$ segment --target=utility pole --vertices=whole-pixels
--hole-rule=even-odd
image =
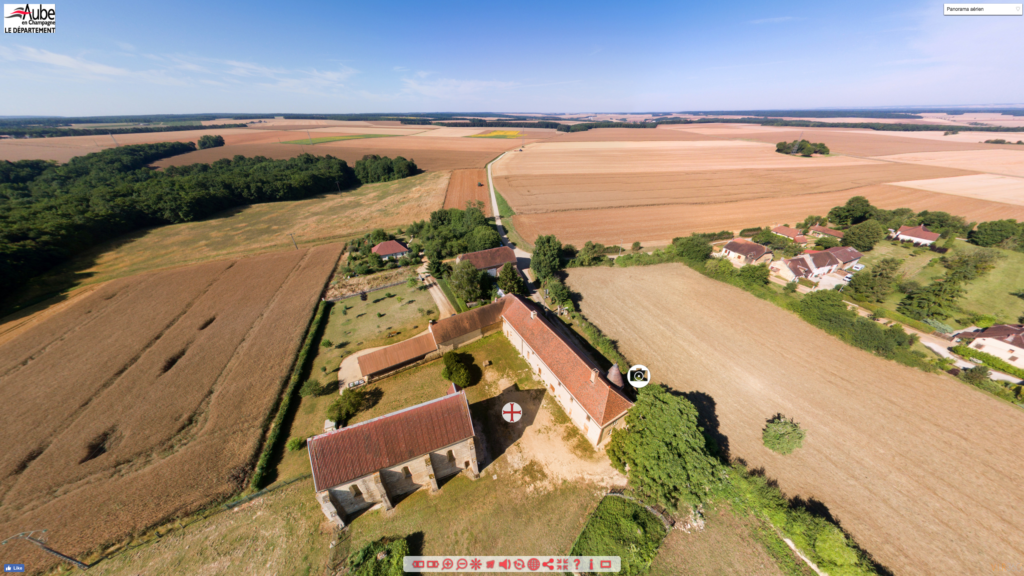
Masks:
[[[297,244],[294,238],[294,234],[290,233],[287,234],[290,236],[294,246],[297,251],[298,249]]]
[[[115,147],[119,147],[119,145],[116,140],[113,136],[112,133],[108,133],[108,134],[112,139],[114,141]]]
[[[26,540],[34,544],[46,552],[63,560],[71,563],[83,570],[88,570],[90,566],[71,557],[63,554],[52,549],[47,546],[44,541],[46,530],[35,530],[37,531],[22,532],[5,540],[0,544],[5,545],[11,540],[20,539]],[[40,534],[40,539],[32,536],[37,533]]]

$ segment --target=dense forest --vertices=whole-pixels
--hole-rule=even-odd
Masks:
[[[833,118],[866,118],[889,119],[920,119],[924,117],[914,113],[906,112],[859,110],[747,110],[745,111],[714,111],[692,112],[686,114],[710,116],[737,116],[776,117]]]
[[[166,132],[234,128],[244,128],[248,125],[242,123],[236,124],[222,124],[206,126],[193,125],[149,126],[139,126],[96,128],[67,128],[56,126],[52,127],[42,126],[8,127],[0,125],[0,134],[6,135],[16,138],[30,138],[76,136],[100,136],[141,133]]]
[[[355,165],[355,176],[363,184],[397,180],[420,173],[419,169],[413,160],[408,160],[401,156],[392,159],[388,157],[382,157],[378,155],[365,155],[362,159],[357,161]]]
[[[778,142],[775,149],[779,153],[794,155],[799,154],[808,158],[813,154],[819,154],[828,155],[830,152],[827,146],[823,143],[812,143],[804,139],[805,140],[795,140],[792,142]]]
[[[356,173],[345,161],[329,156],[319,157],[306,154],[287,160],[274,160],[263,157],[223,159],[210,164],[170,167],[161,172],[148,167],[154,161],[196,150],[193,143],[163,143],[120,147],[75,158],[63,165],[37,160],[0,163],[0,301],[31,278],[104,241],[147,226],[194,221],[238,205],[298,199],[352,187],[360,183]],[[415,164],[404,160],[375,157],[367,162],[367,173],[373,177],[415,173]],[[397,164],[406,168],[388,174],[374,167]]]

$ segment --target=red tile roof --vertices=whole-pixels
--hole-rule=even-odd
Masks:
[[[940,238],[941,234],[928,231],[924,225],[920,225],[915,227],[907,226],[901,226],[897,232],[901,235],[928,241],[934,241]]]
[[[973,333],[962,333],[957,336],[971,339],[986,338],[993,338],[1024,349],[1024,325],[1017,325],[995,325],[981,331]]]
[[[807,238],[800,231],[800,230],[785,226],[779,226],[772,229],[773,233],[790,238],[794,242],[802,244],[807,242]]]
[[[539,356],[541,360],[579,403],[595,422],[602,427],[618,418],[631,407],[632,403],[618,392],[599,371],[592,382],[593,371],[598,368],[587,361],[586,356],[560,334],[539,312],[535,318],[531,318],[531,312],[538,310],[534,305],[515,295],[510,295],[501,300],[506,302],[503,316],[509,324]]]
[[[330,488],[459,442],[474,436],[469,406],[464,392],[457,392],[428,402],[334,431],[311,437],[308,442],[311,465],[316,492]]]
[[[357,361],[361,374],[365,376],[385,372],[408,362],[419,359],[438,348],[431,333],[429,331],[418,336],[369,353],[358,357]]]
[[[842,239],[844,235],[843,231],[834,230],[826,227],[816,225],[811,227],[810,230],[815,231],[819,233],[831,236]]]
[[[828,252],[834,255],[843,265],[857,260],[864,255],[852,247],[834,247],[826,250]]]
[[[456,338],[491,325],[500,322],[502,311],[505,305],[504,299],[446,318],[442,319],[431,325],[430,329],[433,334],[435,341],[439,346]]]
[[[724,249],[741,255],[753,261],[755,261],[769,252],[769,248],[742,238],[737,238],[727,243],[724,247]]]
[[[477,270],[484,270],[501,267],[506,263],[517,264],[517,259],[513,249],[505,246],[464,254],[457,256],[457,262],[469,261],[475,266]]]
[[[389,240],[378,244],[371,249],[373,253],[383,257],[401,253],[408,252],[408,247],[396,240]]]

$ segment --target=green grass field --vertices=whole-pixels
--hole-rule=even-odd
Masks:
[[[513,219],[515,212],[499,192],[495,189],[495,197],[497,201],[500,216],[509,241],[526,251],[533,252],[533,244],[527,241],[519,235],[515,228]]]
[[[353,134],[355,135],[332,136],[288,141],[282,142],[286,144],[312,145],[330,142],[339,141],[373,138],[381,138],[392,137],[396,135],[376,134]]]

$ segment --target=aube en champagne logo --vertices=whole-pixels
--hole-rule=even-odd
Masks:
[[[4,33],[55,33],[55,4],[4,4]]]

